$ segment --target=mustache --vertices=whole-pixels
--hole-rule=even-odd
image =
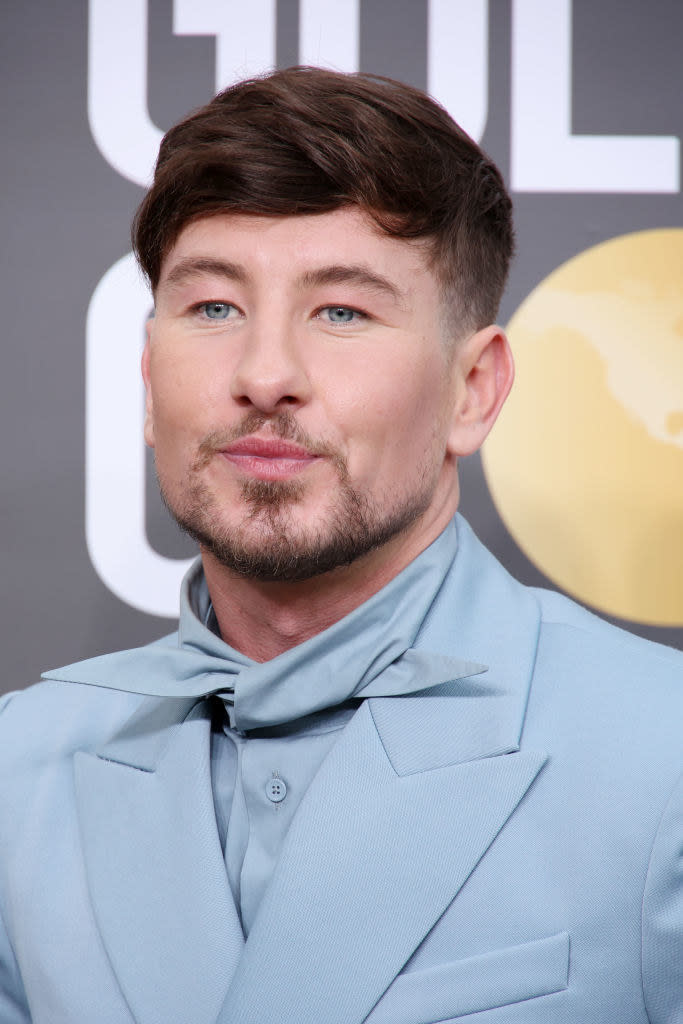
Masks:
[[[330,458],[338,465],[345,465],[343,457],[332,445],[316,440],[303,430],[292,413],[285,411],[274,414],[265,414],[257,410],[253,410],[246,415],[242,421],[231,428],[213,431],[205,436],[199,443],[197,457],[192,465],[193,470],[202,470],[211,460],[215,454],[243,437],[255,434],[265,426],[269,427],[268,435],[284,440],[290,441],[304,448],[312,455]]]

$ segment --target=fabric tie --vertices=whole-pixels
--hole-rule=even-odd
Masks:
[[[49,677],[157,697],[202,699],[214,695],[224,700],[232,727],[244,731],[284,723],[355,698],[399,696],[425,690],[450,681],[485,672],[487,666],[415,648],[415,641],[454,559],[457,546],[455,527],[452,523],[423,553],[379,592],[328,629],[263,664],[255,662],[228,645],[206,625],[211,613],[210,597],[199,561],[192,567],[183,582],[178,648],[159,643],[111,658],[104,657],[49,673]]]

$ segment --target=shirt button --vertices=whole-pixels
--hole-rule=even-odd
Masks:
[[[285,799],[287,788],[283,779],[279,777],[272,777],[267,783],[265,787],[266,795],[271,802],[278,803]]]

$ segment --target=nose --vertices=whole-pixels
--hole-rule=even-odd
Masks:
[[[243,407],[251,406],[266,413],[290,409],[304,404],[311,398],[311,382],[304,354],[294,335],[294,330],[255,323],[242,336],[242,347],[232,375],[231,390],[232,398]]]

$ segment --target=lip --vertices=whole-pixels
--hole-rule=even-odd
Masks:
[[[303,471],[318,460],[319,456],[314,455],[304,448],[291,442],[277,438],[262,438],[250,436],[240,439],[219,452],[223,458],[247,476],[264,480],[280,480],[287,479]]]

